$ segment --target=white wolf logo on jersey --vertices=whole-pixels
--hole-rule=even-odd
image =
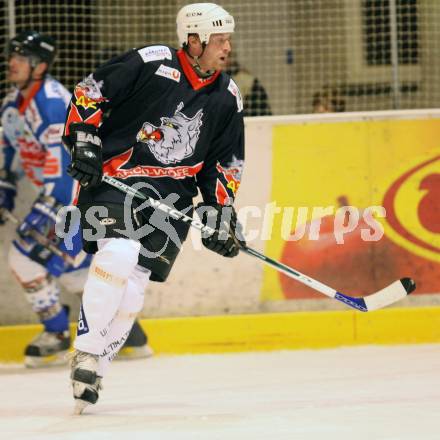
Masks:
[[[137,135],[137,141],[147,144],[150,150],[157,160],[164,164],[170,164],[177,163],[194,154],[196,144],[199,138],[203,113],[201,109],[191,118],[187,116],[180,111],[184,105],[181,101],[172,117],[162,117],[160,126],[156,126],[146,121]]]

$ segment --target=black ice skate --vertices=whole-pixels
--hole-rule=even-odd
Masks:
[[[63,332],[50,332],[44,331],[31,341],[25,350],[25,366],[29,368],[38,368],[52,366],[61,365],[66,363],[66,355],[70,346],[71,340],[69,331],[67,330]]]
[[[137,320],[136,320],[123,347],[120,350],[115,360],[121,360],[138,359],[151,357],[154,353],[152,349],[148,344],[148,338]]]

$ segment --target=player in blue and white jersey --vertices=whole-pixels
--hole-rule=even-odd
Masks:
[[[69,291],[80,292],[85,281],[91,257],[82,251],[80,233],[71,237],[70,245],[55,234],[55,225],[59,209],[73,203],[77,190],[77,183],[65,172],[71,160],[61,141],[67,108],[71,95],[62,84],[48,74],[56,53],[56,45],[53,38],[35,31],[26,31],[19,34],[9,42],[7,53],[8,61],[8,79],[14,86],[5,98],[1,110],[3,167],[0,171],[0,222],[4,224],[8,213],[14,210],[17,191],[16,183],[22,177],[26,177],[35,190],[36,198],[24,220],[17,229],[17,237],[13,240],[8,257],[10,268],[26,293],[26,297],[45,328],[25,349],[25,365],[31,367],[45,366],[65,362],[65,354],[70,345],[68,310],[60,302],[60,283]],[[47,239],[59,252],[55,253],[35,240],[35,233]],[[137,345],[145,346],[147,339],[138,325]]]

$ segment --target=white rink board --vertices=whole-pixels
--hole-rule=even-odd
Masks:
[[[440,345],[412,346],[339,348],[334,350],[302,351],[168,357],[164,356],[138,361],[115,362],[104,380],[104,389],[96,406],[88,408],[83,416],[72,416],[73,401],[66,369],[28,371],[21,366],[0,368],[0,438],[18,440],[166,440],[354,440],[439,440],[440,376]]]
[[[203,248],[200,241],[199,231],[192,230],[167,282],[163,283],[151,283],[141,317],[187,316],[210,315],[230,313],[255,313],[269,311],[281,311],[325,309],[344,309],[343,305],[333,300],[318,301],[314,300],[261,302],[260,293],[262,274],[262,262],[245,255],[241,255],[234,259],[223,258]],[[440,116],[440,110],[419,110],[413,111],[350,113],[281,117],[259,117],[246,119],[246,162],[243,180],[235,207],[254,206],[263,211],[266,204],[270,202],[272,175],[271,157],[272,127],[279,124],[312,124],[322,122],[336,122],[376,119],[405,119],[436,118]],[[0,325],[37,322],[16,282],[7,269],[5,256],[14,228],[10,225],[0,229],[0,247],[4,260],[0,274]],[[439,304],[438,295],[424,295],[420,297],[409,297],[398,305],[403,306]],[[34,197],[24,186],[19,198],[17,213],[21,218]],[[75,295],[63,294],[63,302],[73,306],[71,318],[76,319],[79,300]],[[261,230],[262,218],[249,218],[248,227]],[[247,244],[264,253],[264,242],[257,238]]]

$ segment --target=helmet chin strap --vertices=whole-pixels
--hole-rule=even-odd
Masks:
[[[211,71],[203,72],[201,67],[199,63],[199,58],[204,55],[203,54],[205,50],[206,45],[205,41],[203,44],[202,42],[202,52],[199,56],[195,56],[191,55],[188,49],[188,45],[186,43],[183,47],[188,56],[192,59],[194,63],[192,65],[193,68],[196,73],[200,78],[207,79],[211,77],[215,72],[216,71]]]

